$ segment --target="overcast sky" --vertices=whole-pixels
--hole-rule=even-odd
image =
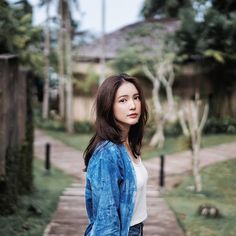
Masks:
[[[128,24],[130,24],[140,20],[139,14],[142,4],[144,0],[105,0],[106,4],[106,32],[110,32],[118,29]],[[74,16],[77,20],[81,19],[81,30],[90,30],[98,34],[101,32],[101,6],[102,0],[78,0],[80,5],[80,12],[74,11]],[[45,9],[36,7],[34,9],[34,23],[38,24],[42,23],[45,19]],[[37,6],[38,0],[29,0],[33,6]]]

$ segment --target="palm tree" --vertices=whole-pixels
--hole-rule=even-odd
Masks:
[[[45,60],[44,73],[44,88],[43,95],[44,93],[43,100],[43,106],[42,111],[43,119],[48,119],[49,109],[49,63],[50,45],[50,37],[49,18],[50,18],[49,14],[50,4],[52,1],[53,0],[41,0],[40,5],[41,6],[47,5],[46,6],[46,13],[45,32],[44,51]]]
[[[71,24],[72,20],[72,12],[71,14],[72,4],[74,4],[77,8],[77,0],[69,0],[71,1],[63,0],[59,1],[58,9],[60,16],[60,33],[59,46],[61,47],[60,52],[60,81],[61,79],[60,87],[61,99],[60,108],[63,115],[64,113],[64,107],[66,107],[65,117],[66,125],[66,129],[68,133],[73,133],[74,129],[73,122],[73,97],[72,74],[72,67],[71,69],[72,61],[72,57],[71,53],[72,41],[71,37],[72,33],[72,28]],[[66,92],[66,106],[64,106],[64,78],[67,86],[65,88]]]
[[[64,86],[65,82],[65,40],[65,32],[66,30],[62,18],[64,18],[64,13],[62,5],[62,0],[61,2],[60,0],[58,9],[59,17],[59,26],[60,24],[58,35],[58,56],[59,66],[58,64],[59,72],[59,114],[62,120],[63,119],[64,121],[65,117],[65,90]]]
[[[77,0],[57,0],[60,26],[59,33],[58,41],[59,73],[59,102],[60,100],[59,109],[60,115],[63,120],[65,118],[66,125],[66,129],[69,133],[73,133],[73,106],[72,102],[73,100],[72,77],[72,70],[71,66],[72,62],[71,50],[72,44],[71,42],[72,28],[71,24],[72,20],[72,3],[77,7]],[[45,44],[46,51],[45,49],[45,73],[44,100],[43,110],[46,118],[46,111],[48,111],[48,74],[46,75],[47,66],[49,66],[48,59],[50,44],[50,33],[49,28],[46,29]],[[46,5],[47,19],[49,22],[49,4],[54,0],[41,0],[41,5]],[[66,96],[66,106],[65,103],[65,94]],[[47,28],[50,23],[47,22]],[[47,58],[46,56],[47,52]]]

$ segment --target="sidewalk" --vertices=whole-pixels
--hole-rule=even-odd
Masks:
[[[44,159],[44,149],[47,142],[51,143],[51,161],[53,165],[71,175],[75,177],[75,182],[65,190],[60,198],[57,210],[51,222],[48,226],[43,236],[82,236],[87,223],[87,219],[84,200],[84,185],[85,175],[83,171],[83,162],[82,153],[66,145],[61,142],[50,137],[43,131],[36,130],[35,135],[35,156],[41,159]],[[149,217],[145,223],[144,232],[144,236],[183,236],[184,234],[182,230],[177,223],[174,215],[158,192],[159,158],[156,158],[145,161],[144,163],[148,170],[149,174],[148,192],[147,195],[148,209]],[[182,152],[180,153],[166,156],[165,161],[166,188],[170,188],[177,184],[180,181],[179,176],[191,170],[191,163],[190,152]],[[201,151],[201,166],[206,166],[216,162],[236,157],[236,143],[231,143],[205,149]]]

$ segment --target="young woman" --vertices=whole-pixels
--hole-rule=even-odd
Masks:
[[[87,214],[89,219],[89,224],[84,235],[95,236],[136,236],[143,235],[143,221],[147,218],[146,199],[146,186],[148,175],[146,170],[141,160],[140,153],[144,129],[147,119],[147,109],[142,90],[136,79],[125,74],[111,76],[105,80],[98,90],[96,101],[96,118],[95,125],[96,133],[92,138],[84,154],[85,164],[87,173],[86,178],[86,188],[85,193]]]

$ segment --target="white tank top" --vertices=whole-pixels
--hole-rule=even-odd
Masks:
[[[146,195],[147,187],[148,173],[146,169],[141,160],[140,158],[139,160],[139,164],[135,163],[132,161],[136,176],[137,189],[135,201],[134,209],[132,217],[130,226],[143,222],[147,217],[147,212]]]

